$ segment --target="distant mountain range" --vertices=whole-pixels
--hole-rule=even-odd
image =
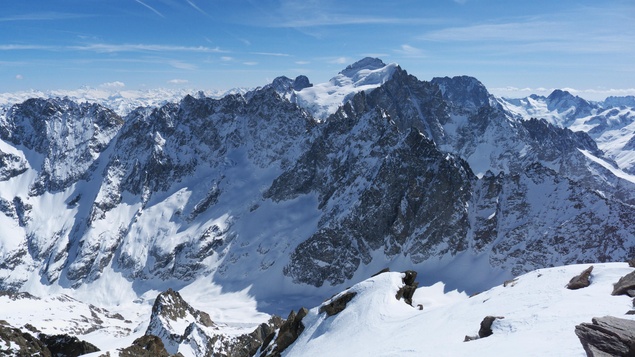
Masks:
[[[589,102],[558,89],[547,97],[533,96],[520,99],[494,98],[476,78],[464,76],[419,80],[397,65],[367,57],[345,68],[327,83],[312,84],[308,77],[280,78],[260,88],[212,97],[198,92],[175,101],[175,95],[161,92],[133,97],[115,96],[31,98],[0,108],[0,290],[38,294],[63,293],[87,303],[108,307],[135,301],[143,306],[169,288],[183,292],[220,286],[225,294],[247,292],[266,313],[285,311],[300,304],[311,306],[384,268],[417,271],[423,284],[444,281],[449,288],[478,292],[535,269],[568,264],[630,260],[635,254],[635,134],[635,97],[612,97],[600,103]]]

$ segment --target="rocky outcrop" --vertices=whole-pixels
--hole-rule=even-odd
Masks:
[[[348,291],[338,295],[330,300],[329,302],[324,304],[319,308],[319,312],[323,314],[323,312],[327,314],[327,316],[332,316],[337,314],[345,309],[347,304],[357,295],[357,292]]]
[[[260,350],[260,357],[279,357],[284,350],[297,340],[298,336],[301,334],[305,327],[301,320],[307,315],[308,311],[306,308],[301,308],[297,313],[291,311],[285,322],[280,327],[275,336],[272,334],[265,340]]]
[[[610,316],[592,318],[592,323],[583,323],[575,327],[575,332],[589,357],[622,356],[635,356],[635,321],[618,318]]]
[[[617,283],[613,285],[615,286],[613,290],[612,295],[627,295],[631,297],[635,297],[635,270],[619,279]]]
[[[470,336],[466,335],[464,341],[465,342],[487,337],[491,336],[493,333],[492,326],[494,322],[498,319],[505,319],[501,316],[487,316],[481,321],[479,330],[477,336]]]
[[[191,335],[199,332],[200,327],[207,328],[213,328],[215,325],[207,313],[195,309],[184,300],[179,293],[169,288],[168,290],[158,295],[153,306],[149,325],[145,334],[150,335],[158,336],[163,342],[167,351],[173,354],[177,352],[179,345]],[[178,330],[179,326],[185,326],[185,330]],[[205,343],[200,348],[207,349],[207,344]],[[207,336],[203,332],[201,336]]]
[[[166,350],[161,338],[153,335],[144,335],[144,336],[137,338],[132,345],[119,351],[119,357],[173,357]],[[110,354],[99,356],[102,357],[108,357]],[[173,356],[176,357],[181,356],[180,354]]]
[[[97,347],[92,344],[67,334],[51,335],[39,333],[37,338],[31,332],[35,333],[39,332],[36,328],[28,324],[24,327],[30,332],[23,331],[10,325],[7,321],[0,320],[0,355],[5,356],[28,357],[32,356],[49,357],[65,356],[66,357],[76,357],[85,354],[100,351]]]
[[[587,287],[591,284],[590,279],[591,273],[593,269],[593,266],[590,266],[590,267],[586,269],[580,274],[572,278],[566,286],[568,289],[573,290],[579,289]]]
[[[59,335],[53,335],[39,334],[39,338],[48,348],[53,356],[57,356],[76,357],[81,355],[101,351],[96,346],[88,342],[81,340],[74,336],[70,336],[65,334]]]
[[[0,320],[0,355],[6,356],[27,357],[35,356],[48,357],[53,356],[44,343],[29,333],[20,331],[20,330],[10,325],[5,320]]]
[[[412,306],[412,299],[415,292],[419,284],[415,280],[417,276],[417,272],[412,270],[407,270],[409,271],[404,272],[404,277],[402,278],[403,286],[398,290],[396,295],[396,299],[399,300],[403,298],[407,304]]]

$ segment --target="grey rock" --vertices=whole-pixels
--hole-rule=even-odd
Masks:
[[[171,355],[167,352],[163,343],[159,337],[152,335],[144,335],[144,336],[137,338],[132,345],[119,351],[119,356],[124,357],[170,357]],[[99,357],[104,357],[105,355]]]
[[[583,323],[575,327],[575,332],[583,346],[588,356],[635,356],[635,321],[618,318],[610,316],[592,318],[592,323]]]
[[[0,348],[0,355],[6,356],[25,357],[37,356],[48,357],[53,356],[44,343],[29,333],[20,331],[20,330],[10,325],[5,320],[0,320],[0,338],[3,347]]]
[[[634,294],[635,286],[635,271],[634,271],[620,278],[616,284],[614,284],[614,288],[612,294],[613,295],[623,295],[625,294],[631,297],[635,297],[635,292]]]
[[[504,317],[498,316],[487,316],[482,320],[478,334],[479,338],[483,338],[493,335],[492,326],[495,320],[500,319],[504,319]]]
[[[38,338],[47,346],[53,356],[57,356],[76,357],[81,355],[101,351],[96,346],[88,342],[79,339],[79,338],[65,334],[53,335],[39,334]]]
[[[347,291],[346,293],[340,294],[334,298],[331,299],[329,303],[323,304],[319,309],[320,313],[326,312],[327,316],[332,316],[337,314],[344,310],[346,306],[357,294],[356,292]]]
[[[396,299],[399,300],[403,299],[407,304],[412,306],[412,298],[417,288],[419,283],[415,281],[417,275],[416,271],[409,270],[403,273],[404,277],[402,278],[403,286],[399,288],[396,294]]]
[[[590,267],[586,269],[580,274],[572,278],[569,282],[566,287],[571,290],[574,290],[583,288],[587,287],[591,284],[590,279],[591,273],[593,269],[593,266],[590,266]]]

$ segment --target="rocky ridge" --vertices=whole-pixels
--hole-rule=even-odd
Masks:
[[[1,152],[0,223],[3,242],[0,287],[17,292],[29,280],[71,289],[94,283],[107,274],[117,274],[126,279],[148,281],[147,290],[173,278],[185,284],[205,274],[235,290],[251,286],[260,298],[273,291],[265,285],[294,283],[301,288],[331,290],[350,282],[357,273],[391,262],[443,273],[439,260],[447,262],[463,255],[483,256],[481,268],[505,272],[505,278],[536,268],[569,263],[625,259],[633,254],[635,229],[632,222],[635,185],[620,173],[617,163],[601,151],[589,135],[555,126],[544,120],[521,120],[492,97],[478,80],[466,76],[421,81],[395,64],[386,65],[377,59],[365,59],[343,70],[330,85],[347,82],[344,104],[325,118],[317,119],[315,108],[286,97],[320,89],[303,78],[286,79],[246,94],[229,95],[219,99],[188,96],[179,102],[157,107],[138,108],[123,118],[97,104],[78,104],[66,99],[30,100],[4,111],[0,119]],[[481,281],[473,287],[491,285],[495,281]]]

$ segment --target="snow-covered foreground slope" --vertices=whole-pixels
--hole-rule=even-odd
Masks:
[[[295,341],[282,352],[283,356],[501,356],[586,356],[582,344],[574,332],[575,326],[597,317],[612,316],[634,320],[632,315],[625,314],[632,309],[632,299],[627,296],[612,296],[613,286],[622,277],[634,271],[625,263],[593,263],[589,287],[574,290],[565,288],[571,278],[588,268],[591,264],[563,266],[532,271],[491,289],[471,296],[457,290],[447,291],[443,282],[417,288],[412,298],[412,307],[395,296],[403,285],[404,273],[394,272],[383,273],[358,283],[309,310],[301,322],[301,332]],[[94,344],[102,350],[89,356],[100,356],[107,352],[117,357],[120,351],[145,334],[156,332],[156,328],[150,328],[152,297],[105,308],[84,304],[63,294],[40,299],[23,294],[0,296],[4,321],[26,332],[39,331],[48,334],[68,333]],[[224,350],[218,336],[228,341],[254,330],[258,324],[266,321],[269,316],[256,312],[253,300],[245,293],[224,293],[218,288],[209,289],[203,284],[194,284],[180,291],[186,302],[197,310],[208,313],[212,323],[207,329],[198,324],[192,336],[192,317],[167,318],[167,333],[173,333],[173,337],[161,336],[168,351],[179,352],[186,356],[202,356],[201,348],[216,340],[217,353]],[[497,317],[492,324],[492,335],[465,342],[466,337],[478,336],[481,323],[487,315]],[[353,295],[342,310],[329,317],[324,306],[346,295]],[[172,339],[185,332],[191,335],[179,343]],[[164,305],[163,310],[175,311],[171,305]],[[168,348],[170,337],[173,344]]]
[[[583,322],[590,322],[593,317],[612,316],[631,318],[624,314],[632,308],[631,298],[624,296],[612,296],[613,286],[620,278],[633,270],[624,263],[594,264],[590,287],[571,291],[565,287],[571,278],[580,273],[590,265],[575,265],[536,270],[521,276],[504,286],[498,286],[471,297],[456,291],[444,292],[443,283],[417,289],[413,298],[413,306],[423,305],[422,311],[395,299],[395,294],[402,284],[403,273],[384,273],[355,285],[348,290],[357,293],[341,313],[329,317],[314,307],[302,321],[306,327],[295,343],[284,352],[284,356],[315,356],[319,355],[340,356],[585,356],[584,350],[573,328]],[[465,336],[477,336],[481,321],[487,316],[505,317],[495,320],[492,327],[493,335],[464,343]]]

